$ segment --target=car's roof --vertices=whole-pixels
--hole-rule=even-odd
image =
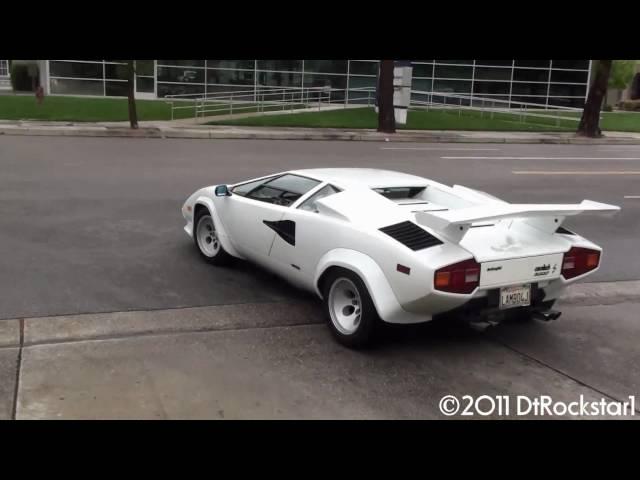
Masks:
[[[338,186],[346,187],[350,185],[356,185],[369,188],[392,187],[425,186],[429,184],[429,180],[421,177],[404,173],[388,170],[364,168],[316,168],[312,169],[304,169],[292,171],[290,173],[314,178],[318,180],[335,184]]]

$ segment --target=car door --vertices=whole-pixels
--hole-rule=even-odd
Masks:
[[[341,191],[333,186],[328,184],[318,190],[296,208],[289,208],[279,222],[285,232],[277,234],[273,242],[270,255],[273,267],[284,276],[298,285],[310,289],[314,288],[313,283],[318,262],[324,253],[333,248],[337,239],[335,225],[336,220],[319,214],[315,206],[315,201]]]
[[[276,233],[270,226],[270,222],[278,222],[284,215],[286,207],[249,198],[238,195],[232,195],[224,199],[224,223],[230,233],[232,243],[243,256],[256,262],[263,264],[267,262],[270,249]]]
[[[239,189],[232,189],[236,194],[226,198],[230,200],[225,209],[225,225],[229,225],[234,246],[246,257],[267,266],[272,263],[269,254],[275,236],[290,240],[295,232],[291,230],[294,224],[291,220],[283,220],[283,216],[296,201],[308,191],[317,186],[320,182],[316,180],[292,174],[283,174],[263,182],[257,181],[257,186],[238,195]]]

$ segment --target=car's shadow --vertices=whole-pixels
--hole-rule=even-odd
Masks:
[[[381,323],[377,332],[376,340],[367,351],[406,346],[414,346],[420,348],[431,348],[453,343],[461,345],[487,341],[504,328],[519,323],[511,320],[505,320],[500,324],[485,331],[478,331],[472,328],[462,317],[450,316],[419,324],[405,325]],[[219,279],[222,273],[227,281],[232,281],[242,288],[259,288],[271,296],[275,291],[282,301],[309,302],[320,312],[322,308],[322,302],[315,294],[299,288],[277,275],[249,261],[233,258],[229,265],[222,267],[206,266],[212,278]],[[200,255],[195,249],[189,248],[185,254],[195,263],[203,263]],[[518,325],[528,332],[526,324]]]
[[[277,292],[278,296],[283,296],[291,300],[298,300],[302,301],[313,300],[316,298],[313,294],[290,283],[281,277],[249,261],[236,258],[232,258],[229,265],[221,266],[214,266],[206,264],[197,250],[190,245],[185,245],[183,253],[192,262],[208,269],[212,279],[219,277],[221,273],[234,277],[235,282],[238,287],[251,288],[255,288],[259,286],[269,293]]]
[[[474,329],[463,317],[451,316],[446,318],[436,319],[425,323],[408,325],[399,325],[383,323],[378,330],[377,340],[373,348],[382,349],[405,345],[426,348],[438,347],[444,344],[471,345],[482,342],[503,343],[501,339],[506,332],[511,336],[530,335],[532,331],[538,331],[545,326],[534,320],[526,321],[514,319],[505,319],[500,323],[485,330]]]

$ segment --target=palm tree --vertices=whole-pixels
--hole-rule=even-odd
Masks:
[[[131,129],[137,129],[138,125],[137,114],[135,100],[135,73],[134,60],[127,60],[128,70],[128,109],[130,125]]]
[[[598,60],[595,66],[595,78],[589,89],[587,98],[577,132],[577,135],[594,138],[601,137],[602,133],[599,124],[601,110],[604,98],[606,94],[612,64],[612,60]]]
[[[395,120],[393,100],[394,90],[393,84],[394,68],[394,60],[381,60],[380,71],[377,94],[378,96],[378,131],[386,133],[395,133]]]

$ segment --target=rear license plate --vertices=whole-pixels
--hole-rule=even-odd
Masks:
[[[531,302],[531,288],[530,284],[525,285],[500,288],[500,300],[499,309],[505,309],[524,306],[529,306]]]

